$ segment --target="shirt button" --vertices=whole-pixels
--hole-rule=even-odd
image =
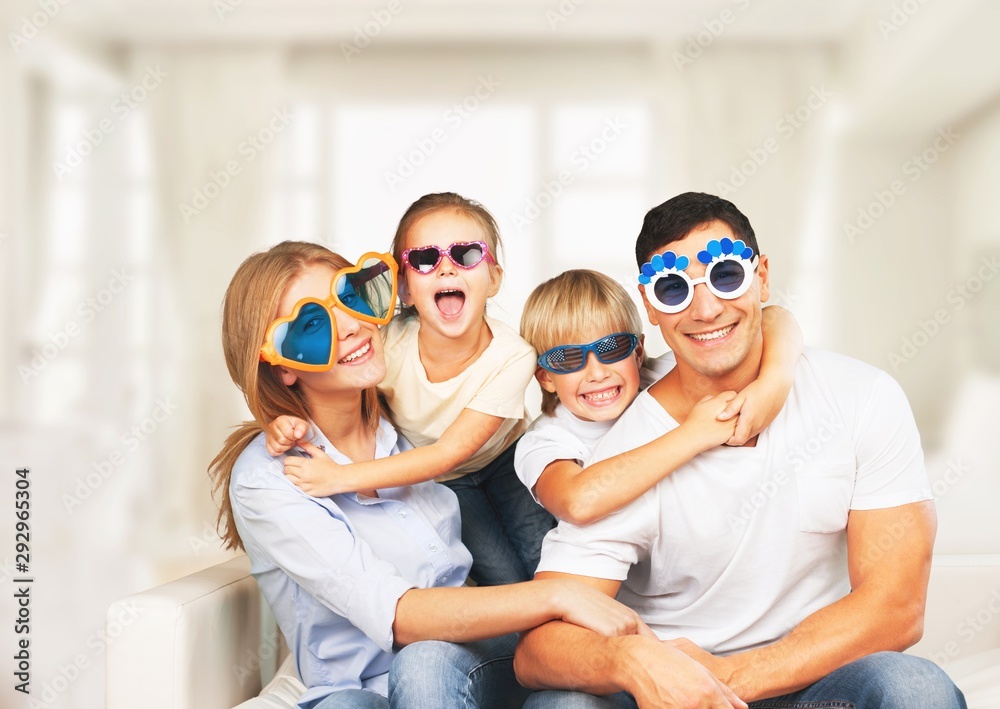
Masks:
[[[433,544],[429,547],[430,551],[434,552],[438,551],[438,546]]]
[[[406,518],[407,514],[406,511],[401,511],[398,513],[400,518]]]

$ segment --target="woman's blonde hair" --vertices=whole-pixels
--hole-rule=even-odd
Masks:
[[[622,332],[642,336],[642,322],[635,304],[621,285],[607,276],[592,270],[578,269],[567,271],[539,285],[530,295],[523,309],[520,327],[521,335],[539,354],[559,345],[587,344],[584,338]],[[557,394],[542,389],[542,413],[552,415],[558,402]]]
[[[209,465],[209,475],[213,483],[213,495],[220,493],[217,528],[222,527],[221,535],[227,549],[243,549],[234,521],[229,494],[229,484],[236,460],[251,441],[263,431],[263,427],[282,414],[305,419],[311,418],[308,403],[297,385],[287,386],[282,383],[274,367],[260,360],[259,353],[268,327],[274,320],[281,296],[292,281],[308,266],[324,265],[336,270],[352,266],[347,260],[318,244],[287,241],[246,259],[237,270],[226,292],[223,304],[222,342],[225,359],[231,378],[243,394],[254,420],[242,422],[228,437],[222,449]],[[375,387],[363,391],[360,417],[373,430],[378,428],[381,410]]]
[[[405,287],[405,281],[410,274],[402,259],[402,254],[406,247],[407,233],[420,218],[436,212],[450,210],[464,215],[480,227],[494,263],[489,267],[501,267],[500,253],[502,245],[498,226],[492,214],[480,203],[450,192],[426,194],[412,203],[401,218],[393,238],[392,253],[400,269],[400,291]],[[412,306],[401,305],[401,314],[405,317],[413,316],[416,309]]]

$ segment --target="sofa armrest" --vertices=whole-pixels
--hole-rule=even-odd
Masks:
[[[140,704],[147,709],[229,709],[256,695],[261,689],[261,667],[275,662],[282,653],[280,637],[251,574],[249,559],[244,555],[150,590],[115,601],[107,610],[107,636],[116,640],[107,646],[107,709],[130,709]],[[261,643],[262,622],[272,627],[265,627],[265,643]]]
[[[908,652],[930,659],[950,671],[952,663],[976,656],[982,653],[1000,649],[1000,554],[935,554],[928,589],[923,639]]]

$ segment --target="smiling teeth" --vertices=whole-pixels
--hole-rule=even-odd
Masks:
[[[371,348],[371,342],[369,341],[366,345],[339,361],[342,363],[348,363],[366,354]]]
[[[613,398],[619,394],[620,386],[615,388],[601,393],[593,394],[586,394],[582,396],[589,401],[593,401],[597,402],[607,400]]]
[[[731,325],[721,329],[710,333],[698,334],[691,334],[690,337],[700,341],[708,341],[721,338],[727,335],[731,332],[735,325]]]

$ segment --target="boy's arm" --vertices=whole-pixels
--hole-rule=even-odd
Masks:
[[[557,460],[547,466],[536,483],[535,493],[542,505],[558,518],[579,525],[590,524],[635,500],[696,455],[726,442],[734,431],[734,421],[720,422],[716,418],[733,395],[732,391],[701,401],[680,426],[635,449],[592,464],[584,468],[572,460]]]
[[[794,316],[791,312],[779,306],[770,306],[763,309],[762,316],[763,348],[761,364],[758,378],[739,393],[720,416],[723,421],[739,414],[735,432],[726,445],[740,446],[756,436],[774,420],[783,407],[793,384],[795,370],[804,346],[802,333]]]
[[[314,458],[285,457],[285,474],[303,491],[315,497],[372,489],[406,486],[431,480],[454,469],[472,457],[499,429],[504,419],[465,408],[436,442],[381,459],[342,465],[336,464],[314,446],[303,441],[299,444]]]
[[[850,513],[847,531],[848,563],[852,592],[840,600],[808,616],[785,637],[766,647],[723,657],[714,657],[686,640],[675,645],[701,662],[748,701],[785,694],[805,687],[840,667],[871,653],[887,650],[903,651],[921,637],[926,594],[936,522],[933,503],[929,501],[878,510],[855,510]],[[884,539],[894,540],[894,547],[886,553]]]
[[[729,709],[746,706],[709,672],[673,648],[655,639],[640,635],[605,637],[579,626],[554,620],[521,634],[514,659],[514,666],[519,682],[532,689],[569,689],[603,695],[623,691],[631,693],[640,707],[680,707],[693,706]],[[551,572],[540,572],[535,579],[568,578],[590,585],[613,597],[621,585],[619,581]]]

